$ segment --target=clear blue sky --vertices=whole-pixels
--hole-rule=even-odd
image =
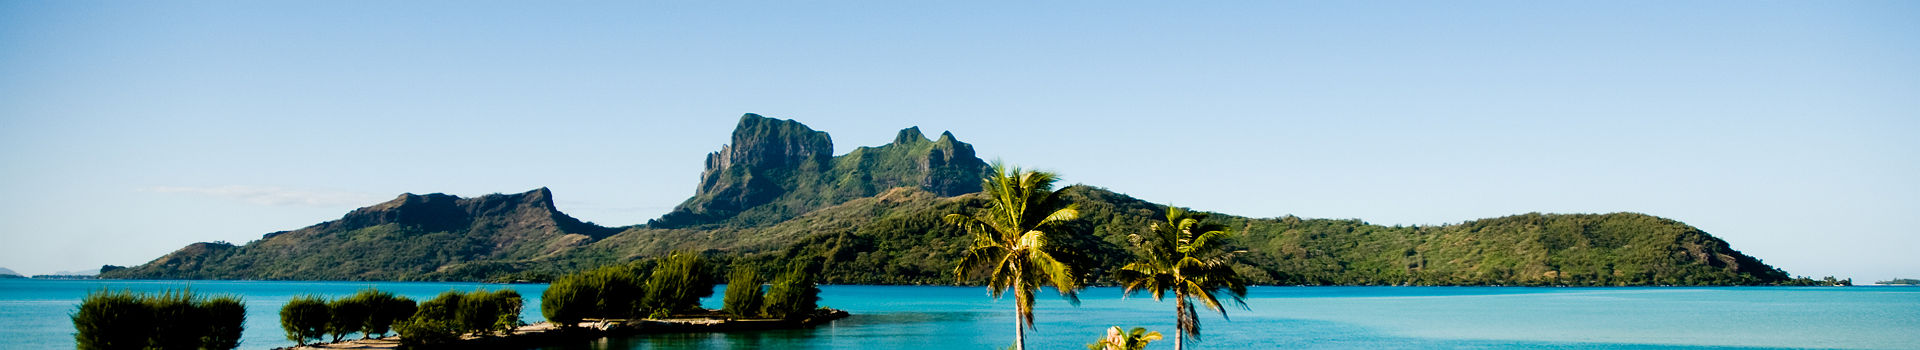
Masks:
[[[552,187],[563,211],[605,225],[642,224],[692,194],[705,153],[717,150],[742,112],[796,119],[833,135],[837,152],[886,143],[902,127],[952,131],[986,157],[1057,171],[1069,179],[1157,201],[1241,215],[1358,218],[1381,224],[1438,224],[1527,212],[1643,212],[1688,222],[1794,274],[1872,279],[1920,276],[1920,8],[1917,2],[1306,2],[1225,4],[1070,2],[1029,3],[649,2],[644,4],[436,2],[120,2],[0,0],[0,194],[0,265],[27,273],[139,264],[194,241],[243,242],[272,231],[297,229],[406,192],[475,195]]]

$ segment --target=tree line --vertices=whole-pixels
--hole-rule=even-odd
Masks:
[[[606,266],[562,276],[554,280],[542,295],[542,314],[549,321],[561,327],[574,327],[589,319],[671,318],[675,316],[708,313],[698,301],[711,295],[718,282],[715,265],[697,254],[675,253],[662,258]],[[770,286],[764,286],[767,275],[756,266],[742,262],[732,264],[722,312],[745,318],[791,318],[809,315],[817,308],[818,290],[816,283],[819,266],[814,260],[791,262],[786,271],[775,276]]]
[[[76,329],[75,338],[78,350],[142,349],[185,350],[203,349],[212,350],[227,350],[239,347],[246,312],[244,302],[238,297],[229,296],[199,297],[190,290],[170,290],[157,294],[134,293],[130,291],[110,291],[102,289],[88,294],[70,317]]]

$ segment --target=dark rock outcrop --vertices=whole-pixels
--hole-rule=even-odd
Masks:
[[[648,223],[649,227],[670,228],[722,223],[749,226],[775,223],[824,207],[874,195],[894,187],[917,187],[945,196],[976,192],[987,167],[974,153],[971,145],[958,141],[949,133],[943,133],[939,140],[928,140],[916,126],[902,130],[892,143],[877,147],[861,147],[844,156],[834,157],[830,136],[795,121],[769,118],[754,114],[745,114],[732,134],[732,143],[709,155],[695,194],[672,211]]]

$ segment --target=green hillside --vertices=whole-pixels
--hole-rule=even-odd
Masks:
[[[824,257],[828,283],[893,284],[956,284],[951,271],[964,245],[961,232],[940,222],[943,215],[984,209],[985,201],[977,192],[986,164],[949,133],[929,141],[916,127],[903,130],[894,142],[833,157],[828,136],[796,122],[749,115],[742,118],[730,144],[709,156],[695,196],[648,225],[611,229],[578,221],[556,210],[548,190],[465,198],[439,194],[407,195],[299,230],[272,233],[248,244],[196,243],[137,267],[105,269],[102,278],[537,281],[564,273],[683,251],[701,253],[720,263],[758,264],[801,257]],[[1727,242],[1678,221],[1634,213],[1592,214],[1525,214],[1439,226],[1380,226],[1357,220],[1241,217],[1216,213],[1212,217],[1236,231],[1236,268],[1257,283],[1299,285],[1738,285],[1792,283],[1786,273],[1732,249]],[[1093,186],[1063,188],[1064,197],[1080,206],[1083,217],[1066,225],[1057,242],[1076,253],[1065,258],[1093,267],[1083,277],[1097,284],[1130,257],[1128,235],[1142,231],[1165,207]]]

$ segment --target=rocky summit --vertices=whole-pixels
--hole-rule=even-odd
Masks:
[[[876,147],[862,147],[835,158],[830,136],[795,121],[745,114],[732,133],[731,143],[708,155],[695,194],[670,212],[648,223],[648,227],[669,228],[721,224],[744,225],[766,225],[792,218],[801,214],[854,199],[873,196],[895,187],[915,187],[945,196],[976,192],[988,165],[975,155],[972,146],[959,141],[950,133],[942,133],[938,140],[928,140],[917,127],[902,130],[892,143]]]

